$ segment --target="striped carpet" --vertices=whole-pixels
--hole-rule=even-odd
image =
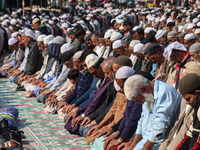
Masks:
[[[29,141],[28,142],[33,149],[41,150],[45,149],[54,150],[85,150],[89,149],[89,146],[85,143],[85,139],[76,135],[73,135],[68,132],[64,129],[64,124],[62,120],[58,118],[57,114],[51,115],[53,114],[48,114],[44,113],[43,108],[43,104],[39,103],[37,103],[35,98],[25,98],[24,95],[25,92],[17,92],[15,91],[16,85],[12,83],[10,83],[8,79],[0,79],[0,106],[3,107],[8,106],[12,106],[18,109],[19,110],[20,118],[18,122],[18,125],[19,129],[24,131],[25,135],[26,136],[25,141]]]

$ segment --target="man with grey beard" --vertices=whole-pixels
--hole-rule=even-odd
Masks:
[[[123,143],[117,148],[120,149],[122,148],[127,149],[135,149],[139,150],[144,149],[151,149],[153,150],[158,149],[164,138],[168,133],[170,129],[173,125],[177,118],[179,113],[181,98],[180,94],[176,90],[176,89],[169,85],[163,82],[157,80],[151,81],[140,75],[133,75],[126,80],[124,87],[124,91],[126,96],[128,100],[133,100],[143,105],[142,108],[142,112],[141,117],[138,123],[134,138],[132,142]]]

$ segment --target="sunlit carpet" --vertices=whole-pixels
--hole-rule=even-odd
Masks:
[[[10,83],[8,79],[0,79],[0,106],[3,107],[8,106],[12,106],[18,109],[19,110],[20,118],[18,122],[17,121],[19,129],[24,131],[25,135],[25,137],[24,141],[28,141],[28,143],[32,148],[37,149],[61,150],[75,150],[73,149],[81,150],[85,150],[90,149],[88,145],[85,143],[85,139],[76,135],[69,134],[64,128],[64,124],[62,120],[58,118],[57,114],[51,115],[53,114],[46,114],[43,109],[43,104],[39,103],[37,103],[35,98],[25,98],[24,96],[25,92],[17,92],[15,91],[16,85],[12,83]]]

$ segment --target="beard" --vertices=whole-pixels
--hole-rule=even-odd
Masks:
[[[153,94],[149,93],[144,93],[141,95],[143,95],[147,103],[147,108],[148,106],[149,111],[152,111],[154,107],[154,98]]]

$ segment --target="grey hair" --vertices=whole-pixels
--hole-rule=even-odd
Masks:
[[[109,67],[110,70],[114,70],[112,68],[113,63],[116,58],[117,57],[109,57],[107,58],[102,62],[101,67],[105,66]]]
[[[130,77],[126,80],[124,87],[124,92],[126,96],[126,97],[128,100],[132,100],[133,97],[137,97],[137,95],[141,93],[140,87],[143,86],[149,86],[150,84],[149,80],[146,78],[140,75],[134,75]]]

